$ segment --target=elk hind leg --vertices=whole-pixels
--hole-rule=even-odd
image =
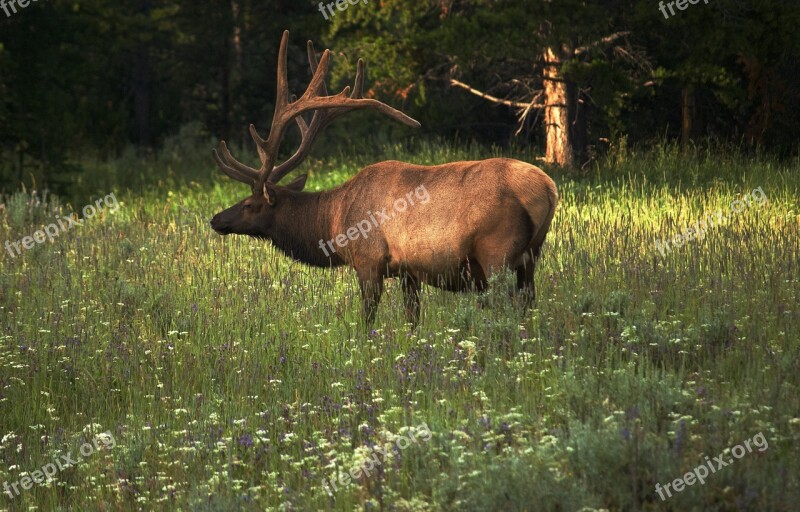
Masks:
[[[536,292],[534,278],[535,270],[539,255],[539,248],[528,250],[524,263],[516,268],[517,278],[517,289],[522,296],[525,307],[530,308],[534,307]]]
[[[384,288],[383,277],[373,275],[365,276],[359,275],[359,285],[362,297],[362,305],[365,321],[365,325],[368,329],[373,325]]]
[[[404,302],[407,320],[411,323],[413,327],[417,326],[419,320],[420,306],[420,285],[417,278],[409,274],[405,274],[401,278]]]
[[[486,251],[478,254],[477,259],[485,277],[485,289],[481,291],[488,291],[491,278],[495,275],[508,269],[513,270],[507,263],[506,256],[511,251],[501,250],[496,250],[492,251]],[[513,294],[513,288],[509,290],[509,299]],[[496,287],[496,284],[491,287]]]

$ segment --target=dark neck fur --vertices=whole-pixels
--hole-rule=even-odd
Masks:
[[[332,238],[331,229],[332,191],[319,192],[315,193],[284,191],[279,216],[268,230],[267,238],[286,255],[305,264],[318,267],[331,267],[339,266],[345,263],[336,253],[330,253],[327,257],[319,245],[319,240],[327,241]]]

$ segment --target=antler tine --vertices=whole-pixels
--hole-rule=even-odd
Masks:
[[[221,170],[230,177],[236,180],[253,186],[260,175],[259,171],[237,161],[231,154],[227,147],[225,141],[221,141],[220,145],[220,149],[222,156],[218,153],[216,149],[212,149],[212,157],[220,170]]]
[[[319,65],[313,43],[310,39],[307,43],[307,50],[308,58],[312,74],[315,75]],[[321,95],[326,96],[328,95],[327,89],[324,79],[320,85],[320,91]]]
[[[250,133],[257,146],[262,165],[259,175],[259,181],[256,185],[260,188],[269,178],[270,173],[274,167],[277,157],[281,139],[285,128],[286,120],[283,114],[290,104],[288,83],[287,62],[289,31],[285,30],[282,36],[279,50],[277,76],[277,89],[274,114],[269,136],[266,140],[259,135],[254,125],[250,124]]]
[[[351,99],[359,99],[363,98],[363,89],[365,81],[365,63],[363,59],[359,59],[357,63],[357,71],[352,94],[351,95]]]
[[[255,124],[250,124],[249,129],[252,138],[256,144],[257,150],[259,154],[260,159],[262,163],[262,167],[259,173],[263,173],[267,167],[267,161],[268,155],[266,147],[267,141],[262,138],[258,133],[254,125]]]
[[[330,64],[331,54],[330,50],[326,49],[323,53],[322,57],[318,64],[316,64],[316,69],[314,70],[312,79],[308,87],[301,100],[320,97],[321,96],[316,92],[322,88],[324,96],[321,97],[328,97],[325,93],[327,90],[325,83],[325,79]],[[315,63],[311,63],[313,68]]]

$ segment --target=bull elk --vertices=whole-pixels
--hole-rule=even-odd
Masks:
[[[279,49],[276,104],[270,132],[266,141],[249,125],[262,163],[258,170],[236,161],[223,142],[211,153],[219,169],[232,178],[252,186],[252,195],[213,217],[210,225],[220,235],[241,234],[268,240],[289,257],[316,267],[352,266],[358,276],[366,324],[372,326],[386,278],[395,277],[401,280],[407,317],[414,326],[418,322],[420,282],[451,291],[484,290],[490,276],[504,266],[516,272],[518,289],[531,305],[535,297],[534,270],[559,199],[555,184],[541,169],[523,162],[506,158],[453,162],[431,167],[389,160],[368,166],[344,184],[333,189],[316,193],[302,192],[308,175],[303,175],[288,184],[279,186],[280,180],[302,163],[321,131],[335,119],[355,109],[372,109],[414,128],[421,124],[399,111],[376,100],[363,97],[365,64],[359,59],[354,87],[328,96],[325,80],[332,54],[326,49],[318,62],[312,42],[308,41],[308,57],[313,77],[303,96],[290,100],[286,72],[288,30],[283,35]],[[303,137],[294,155],[278,165],[276,161],[282,136],[292,121],[296,122]],[[397,207],[401,198],[406,204],[402,213]],[[310,122],[301,114],[313,112]]]

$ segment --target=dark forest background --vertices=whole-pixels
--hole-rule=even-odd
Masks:
[[[330,85],[337,90],[352,80],[358,57],[367,60],[369,94],[409,113],[424,125],[416,133],[368,113],[349,116],[330,130],[317,152],[369,149],[389,141],[431,137],[498,145],[533,145],[551,163],[580,168],[600,158],[616,145],[653,145],[674,142],[684,146],[735,147],[787,156],[796,155],[800,130],[800,2],[784,0],[701,0],[666,18],[655,1],[389,0],[349,5],[328,22],[315,1],[211,0],[200,2],[160,0],[40,0],[8,16],[0,9],[0,193],[32,182],[59,192],[87,176],[90,169],[121,158],[146,159],[166,150],[195,152],[208,165],[197,174],[211,173],[210,144],[222,138],[254,155],[246,128],[252,121],[266,133],[274,103],[277,50],[282,30],[290,29],[289,76],[293,92],[302,93],[310,77],[305,54],[305,40],[335,51]]]

